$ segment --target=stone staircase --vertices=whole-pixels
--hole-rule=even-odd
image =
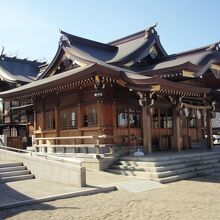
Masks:
[[[207,152],[203,153],[189,154],[183,155],[179,154],[179,155],[172,156],[150,157],[152,158],[144,157],[122,157],[111,166],[107,171],[112,173],[135,177],[148,179],[162,183],[167,183],[190,178],[211,174],[216,172],[220,172],[220,152]]]
[[[191,145],[192,149],[199,149],[197,148],[203,149],[201,148],[206,149],[207,149],[207,141],[206,140],[202,140],[198,142],[191,142]]]
[[[0,183],[3,183],[15,181],[19,181],[23,180],[32,179],[34,178],[34,175],[28,170],[27,169],[23,164],[24,163],[16,162],[12,162],[4,163],[0,162]]]

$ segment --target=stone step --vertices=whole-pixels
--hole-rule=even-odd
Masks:
[[[118,162],[122,165],[136,166],[147,167],[153,167],[162,166],[171,165],[175,164],[184,163],[184,160],[176,160],[161,162],[152,162],[136,161],[126,161],[122,160]]]
[[[220,161],[220,155],[208,155],[200,157],[199,156],[192,158],[179,159],[175,159],[167,161],[153,162],[135,161],[129,161],[123,160],[119,161],[119,165],[132,166],[150,167],[161,167],[170,166],[178,164],[182,164],[185,163],[189,165],[194,164],[199,162],[203,163],[207,163],[204,161]],[[200,162],[203,161],[205,162]]]
[[[215,173],[218,170],[214,168],[210,168],[210,169],[203,170],[191,172],[181,174],[173,176],[166,177],[162,178],[154,179],[154,181],[162,183],[168,183],[177,181],[181,180],[188,179],[201,176],[208,175]]]
[[[119,158],[120,160],[125,161],[145,162],[158,162],[156,163],[163,162],[165,163],[171,161],[188,160],[192,158],[194,159],[197,158],[213,156],[217,156],[217,154],[220,158],[220,152],[210,151],[212,152],[201,153],[189,154],[185,154],[165,156],[159,157],[155,156],[149,157],[141,157],[127,156]]]
[[[6,172],[0,173],[0,179],[4,177],[10,177],[24,175],[30,174],[30,171],[28,170],[18,170],[20,171],[16,171]]]
[[[202,165],[197,166],[189,167],[184,168],[171,171],[160,172],[156,173],[152,173],[151,176],[154,178],[162,178],[172,176],[180,175],[186,173],[195,172],[205,170],[220,168],[220,163],[216,164],[212,164]]]
[[[120,174],[128,176],[132,176],[143,177],[149,179],[155,179],[168,177],[180,175],[186,173],[196,172],[199,171],[211,169],[215,169],[219,168],[220,170],[220,163],[216,163],[216,164],[196,165],[198,166],[188,167],[182,168],[170,171],[158,172],[150,172],[137,170],[127,169],[126,168],[122,169],[108,169],[108,173],[109,172],[117,174]]]
[[[133,171],[152,172],[160,172],[171,171],[186,168],[202,165],[212,164],[216,164],[220,161],[216,159],[212,160],[204,161],[193,162],[191,163],[183,163],[166,166],[160,167],[153,167],[141,166],[123,165],[113,165],[109,168],[114,169],[126,170]]]
[[[4,183],[8,182],[19,181],[31,179],[35,178],[34,177],[34,175],[32,174],[26,174],[28,175],[24,175],[9,177],[4,177],[0,179],[0,183]]]
[[[135,171],[125,170],[111,169],[107,169],[106,171],[111,173],[127,176],[129,176],[142,177],[147,179],[151,179],[149,178],[148,178],[147,173],[148,172]]]
[[[0,162],[0,168],[11,167],[19,166],[23,166],[23,163],[21,162],[3,162],[5,163]]]
[[[110,169],[124,170],[135,171],[150,172],[154,171],[152,169],[151,171],[151,167],[149,168],[147,167],[135,166],[119,165],[111,165]]]
[[[10,167],[0,168],[0,174],[6,172],[17,171],[21,170],[25,170],[28,169],[24,166],[17,166],[13,167]]]

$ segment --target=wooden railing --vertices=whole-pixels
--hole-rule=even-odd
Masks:
[[[66,148],[96,148],[96,154],[100,154],[100,148],[107,147],[111,148],[109,153],[113,155],[114,153],[114,145],[112,144],[100,144],[100,140],[103,139],[113,139],[113,136],[101,135],[94,136],[90,135],[88,136],[82,136],[62,137],[51,137],[37,138],[33,137],[33,145],[35,149],[35,151],[39,151],[40,148],[44,148],[44,151],[48,151],[48,149],[52,149],[52,152],[56,152],[56,149],[60,147],[60,148],[64,148],[64,151],[66,151]],[[59,144],[57,143],[61,140],[85,140],[87,139],[94,140],[95,144],[75,144],[77,143],[71,144]],[[39,143],[41,140],[41,142],[47,141],[51,141],[54,143]]]

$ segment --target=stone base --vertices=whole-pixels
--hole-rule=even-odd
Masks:
[[[107,170],[114,162],[116,158],[112,157],[107,157],[109,158],[101,158],[103,159],[95,158],[80,158],[80,159],[82,162],[82,166],[88,168],[88,169],[92,169],[102,171]]]

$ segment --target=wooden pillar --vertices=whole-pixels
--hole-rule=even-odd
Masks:
[[[180,116],[177,111],[176,106],[173,109],[173,143],[172,150],[177,150],[178,152],[181,151],[181,140],[180,125]]]
[[[43,138],[44,138],[44,132],[43,132],[45,128],[45,116],[44,107],[44,103],[41,109],[40,117],[41,119],[40,118],[40,123],[38,123],[38,130],[42,131],[41,132],[41,133],[40,137]],[[45,142],[43,140],[39,140],[39,144],[43,144]]]
[[[103,102],[99,101],[101,102],[97,102],[96,106],[97,110],[97,123],[98,127],[103,128]]]
[[[34,131],[38,130],[37,129],[37,101],[38,100],[34,99],[34,108],[33,113],[34,121],[33,123]]]
[[[83,136],[83,133],[81,129],[83,126],[84,125],[83,122],[84,118],[83,120],[84,115],[83,117],[82,105],[79,103],[78,102],[77,113],[77,125],[78,129],[77,130],[77,135],[79,136]],[[83,144],[83,140],[82,139],[78,139],[73,143],[79,144]],[[79,152],[76,147],[74,150],[75,152]]]
[[[202,123],[203,131],[202,136],[203,134],[202,138],[205,139],[206,132],[205,125],[206,124],[205,119],[205,110],[202,110],[202,116],[201,114]]]
[[[210,150],[213,146],[213,142],[212,129],[212,123],[210,115],[210,110],[207,110],[206,119],[206,125],[207,137],[207,141],[208,147]]]
[[[54,111],[55,120],[55,124],[56,136],[59,137],[60,135],[60,120],[59,107],[57,106],[55,106]]]
[[[142,125],[143,129],[143,141],[144,149],[144,153],[150,153],[152,152],[152,148],[151,133],[151,117],[150,110],[147,106],[143,106],[142,109],[142,119],[143,127]]]

